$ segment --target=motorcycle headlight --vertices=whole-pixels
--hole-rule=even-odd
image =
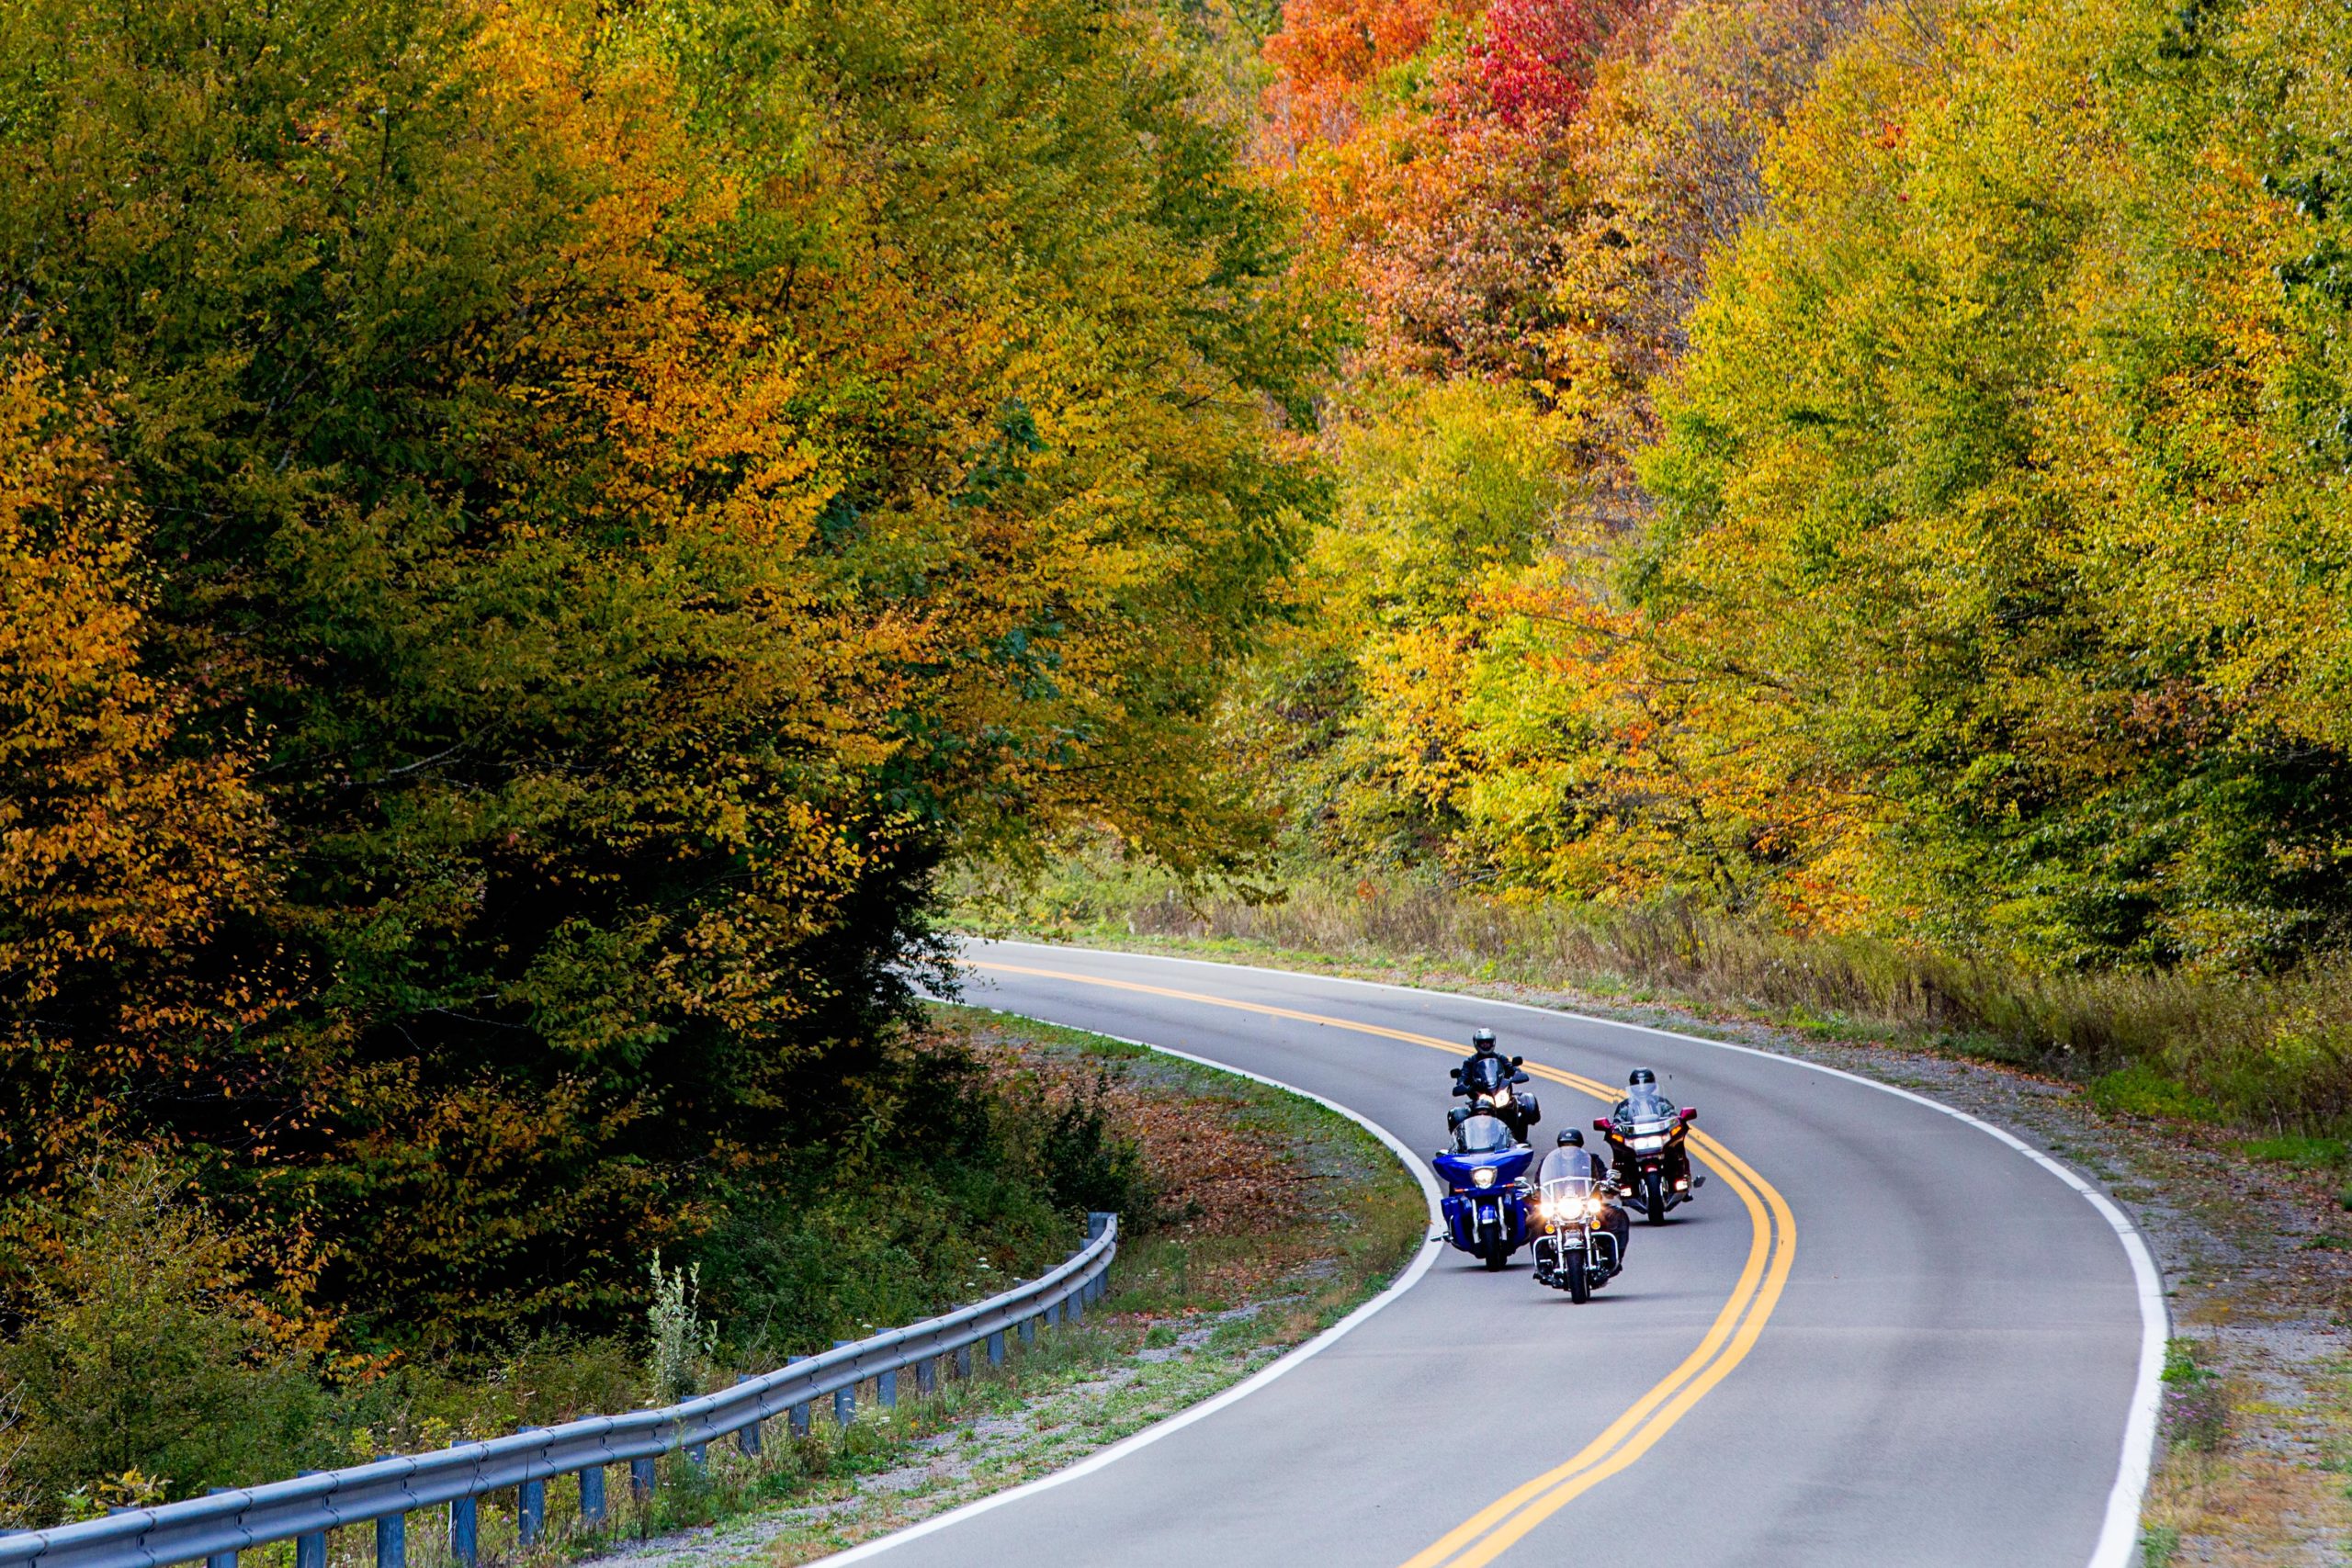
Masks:
[[[1472,1179],[1474,1186],[1483,1189],[1491,1187],[1496,1179],[1496,1171],[1491,1168],[1479,1168],[1473,1172]]]
[[[1668,1141],[1667,1135],[1662,1134],[1638,1137],[1631,1139],[1631,1146],[1637,1152],[1650,1152],[1662,1150]]]
[[[1496,1102],[1498,1106],[1511,1104],[1513,1098],[1512,1092],[1507,1086],[1498,1090],[1496,1097]]]

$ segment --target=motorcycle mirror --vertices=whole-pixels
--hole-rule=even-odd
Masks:
[[[1685,1107],[1680,1109],[1679,1116],[1681,1121],[1687,1123],[1695,1121],[1698,1114],[1697,1109],[1692,1107]]]
[[[1515,1069],[1523,1064],[1523,1056],[1514,1055],[1510,1059],[1510,1064]]]
[[[1450,1069],[1450,1077],[1457,1080],[1461,1077],[1463,1069],[1458,1066]]]
[[[1606,1134],[1611,1130],[1611,1123],[1608,1118],[1600,1117],[1594,1119],[1592,1125],[1595,1131]]]

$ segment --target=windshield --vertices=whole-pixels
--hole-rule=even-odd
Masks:
[[[1515,1145],[1509,1127],[1498,1118],[1479,1114],[1466,1119],[1456,1132],[1456,1147],[1458,1152],[1478,1154],[1508,1151]]]
[[[1491,1090],[1500,1086],[1509,1077],[1509,1070],[1500,1055],[1483,1055],[1473,1056],[1463,1069],[1463,1081],[1465,1087],[1479,1090]]]
[[[1679,1121],[1679,1110],[1662,1097],[1653,1086],[1642,1085],[1632,1088],[1626,1100],[1620,1102],[1616,1111],[1616,1120],[1641,1124]]]
[[[1592,1191],[1602,1173],[1601,1163],[1581,1148],[1560,1148],[1546,1156],[1539,1169],[1539,1179],[1544,1195],[1546,1199],[1563,1196],[1587,1196]]]

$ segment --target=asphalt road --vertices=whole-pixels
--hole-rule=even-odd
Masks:
[[[875,1554],[891,1568],[1000,1564],[1198,1568],[1274,1562],[1383,1568],[1646,1561],[1702,1568],[1889,1568],[1900,1564],[2081,1568],[2125,1562],[2149,1414],[2153,1275],[2136,1268],[2112,1219],[2047,1163],[1924,1102],[1784,1060],[1639,1029],[1444,995],[1224,965],[1023,944],[973,946],[968,1001],[1187,1052],[1279,1080],[1350,1108],[1425,1157],[1442,1142],[1451,1057],[1411,1035],[1456,1043],[1485,1022],[1535,1068],[1618,1087],[1633,1066],[1653,1066],[1668,1099],[1697,1107],[1707,1188],[1664,1228],[1635,1224],[1625,1273],[1583,1307],[1533,1283],[1525,1252],[1499,1275],[1442,1246],[1428,1271],[1308,1359],[1204,1417],[1070,1481],[965,1513]],[[1539,1142],[1606,1109],[1566,1082],[1544,1080]]]

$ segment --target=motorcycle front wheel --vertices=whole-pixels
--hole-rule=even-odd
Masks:
[[[1590,1292],[1590,1283],[1587,1270],[1586,1255],[1580,1251],[1570,1254],[1566,1269],[1567,1291],[1573,1303],[1580,1304],[1588,1302]]]
[[[1644,1173],[1644,1190],[1646,1222],[1652,1225],[1664,1224],[1666,1216],[1666,1206],[1661,1175],[1656,1171]]]
[[[1499,1239],[1489,1244],[1483,1255],[1484,1265],[1488,1271],[1499,1271],[1505,1267],[1510,1255],[1507,1244]]]

